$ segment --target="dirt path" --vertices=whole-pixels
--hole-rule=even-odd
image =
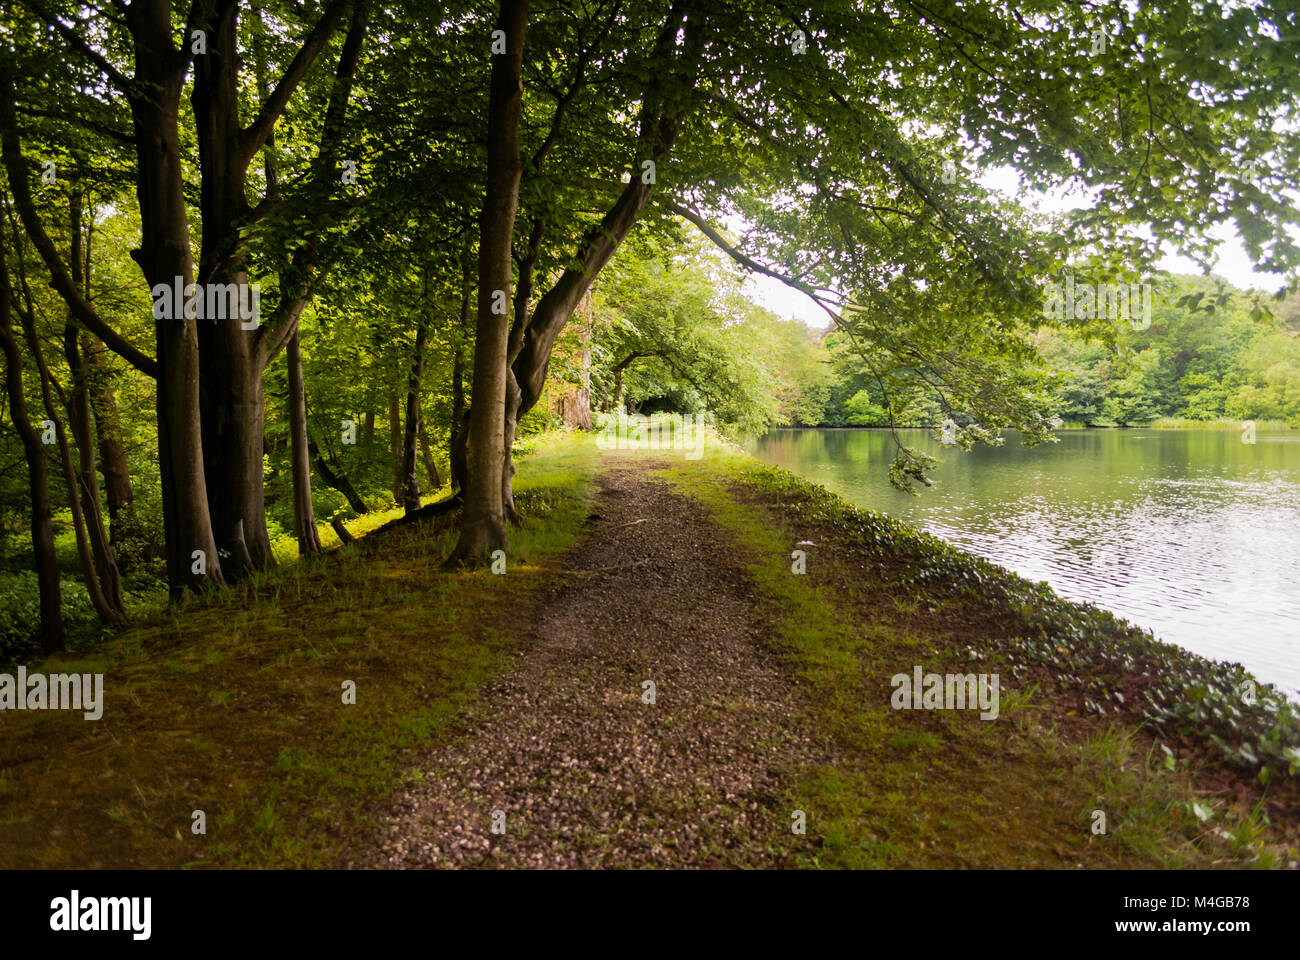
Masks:
[[[761,624],[740,565],[705,510],[641,474],[655,464],[627,462],[602,474],[586,537],[563,561],[567,578],[519,649],[518,662],[486,692],[475,734],[423,759],[423,779],[396,799],[382,845],[370,865],[395,867],[556,866],[783,866],[791,859],[791,810],[777,809],[780,772],[807,759],[815,748],[796,722],[799,692],[763,644]],[[494,811],[504,811],[504,834],[493,833]],[[643,703],[647,679],[656,684],[654,704]]]

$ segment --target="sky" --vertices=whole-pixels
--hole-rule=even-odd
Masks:
[[[807,297],[772,278],[751,275],[745,285],[745,291],[753,300],[783,318],[796,318],[817,329],[823,329],[829,321],[828,315]],[[1227,226],[1213,234],[1219,239],[1218,258],[1212,270],[1239,288],[1278,290],[1285,280],[1279,275],[1256,272],[1234,228]],[[979,180],[987,188],[1013,194],[1019,193],[1018,177],[1013,169],[999,168],[988,173]],[[1063,192],[1054,194],[1035,194],[1034,204],[1044,211],[1057,212],[1083,205],[1077,196],[1068,196]],[[1200,268],[1189,258],[1179,255],[1175,247],[1165,244],[1166,255],[1157,263],[1160,268],[1171,272],[1200,273]]]

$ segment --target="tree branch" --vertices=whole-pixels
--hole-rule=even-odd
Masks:
[[[751,258],[732,245],[699,213],[659,195],[654,198],[663,207],[691,222],[716,246],[744,268],[775,279],[805,294],[827,313],[838,326],[841,319],[839,314],[828,306],[825,300],[816,288],[787,276]]]
[[[90,46],[88,42],[71,27],[67,25],[36,0],[22,0],[25,6],[41,20],[61,33],[69,44],[90,60],[125,94],[131,96],[133,92],[133,82],[111,64],[104,56]]]
[[[52,119],[61,120],[109,137],[125,144],[135,145],[136,139],[133,134],[123,132],[88,118],[70,115],[66,110],[57,111],[51,110],[44,110],[16,105],[16,112],[22,115]]]
[[[348,104],[369,21],[369,0],[357,0],[340,55],[322,129],[320,144],[311,170],[309,191],[328,194],[328,183],[334,175],[338,151],[342,141]],[[282,282],[282,298],[270,323],[255,333],[257,352],[269,363],[286,345],[298,327],[298,321],[320,278],[317,274],[320,232],[330,212],[326,209],[314,213],[307,227],[308,243],[295,254],[289,267],[289,282]],[[263,204],[276,198],[268,197]]]
[[[295,90],[336,27],[352,0],[333,0],[296,54],[255,120],[241,135],[241,160],[245,166],[264,144]]]
[[[85,300],[42,225],[32,199],[23,162],[13,104],[13,90],[6,64],[0,67],[0,148],[14,201],[26,232],[50,271],[53,286],[64,299],[77,322],[94,334],[135,368],[152,377],[157,377],[158,369],[156,361],[134,346],[115,329],[101,319],[93,307]]]

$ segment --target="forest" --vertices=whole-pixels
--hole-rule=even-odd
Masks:
[[[332,616],[348,642],[413,634],[356,660],[372,684],[452,683],[436,711],[412,690],[393,695],[387,733],[435,729],[500,669],[494,642],[550,628],[542,582],[593,583],[640,550],[698,551],[665,578],[684,597],[728,563],[717,529],[782,562],[856,530],[847,555],[896,599],[872,613],[843,569],[825,583],[848,607],[745,567],[752,588],[817,627],[782,633],[811,677],[851,683],[842,622],[903,639],[932,628],[973,664],[982,630],[1005,663],[1004,704],[1017,656],[1050,658],[1061,675],[1092,677],[1082,651],[1138,641],[1109,614],[1081,613],[944,546],[733,458],[736,444],[775,427],[882,428],[896,437],[887,481],[904,491],[925,488],[938,462],[901,431],[922,427],[964,452],[1011,435],[1032,448],[1075,430],[1144,426],[1300,429],[1300,142],[1293,113],[1300,90],[1300,21],[1290,0],[1132,4],[983,0],[760,2],[753,0],[321,0],[13,0],[0,11],[0,338],[6,378],[0,423],[0,666],[60,657],[139,658],[160,674],[132,696],[170,695],[175,677],[252,658],[329,657]],[[1242,798],[1296,775],[1300,725],[1280,694],[1213,713],[1242,679],[1229,666],[1191,666],[1168,650],[1143,647],[1136,664],[1206,688],[1185,711],[1170,690],[1143,701],[1126,680],[1067,714],[1129,718],[1139,739],[1168,729],[1173,774],[1195,777],[1207,755],[1248,768]],[[631,480],[593,453],[592,431],[618,412],[708,417],[710,480],[668,470],[663,487]],[[306,794],[316,790],[305,734],[278,753],[244,726],[196,740],[240,747],[261,764],[225,801],[227,827],[274,832],[286,817],[266,783],[288,770]],[[1059,317],[1046,308],[1050,287],[1067,281],[1153,291],[1147,323],[1094,311]],[[209,862],[228,865],[370,865],[287,834],[218,848]],[[827,863],[903,866],[909,861],[886,841],[863,855],[867,813],[840,803]],[[1108,865],[1208,865],[1216,855],[1188,842],[1174,862],[1153,855],[1174,828],[1142,821],[1155,839],[1106,854]],[[1225,230],[1273,286],[1239,288],[1213,270]],[[194,691],[206,707],[273,701],[253,672]],[[756,291],[755,278],[778,282],[816,306],[818,322],[777,315]],[[866,742],[857,686],[836,703],[836,749]],[[606,628],[637,657],[635,611],[606,622],[594,601],[564,614]],[[110,850],[102,863],[187,864],[150,824],[149,855]],[[928,580],[979,582],[1004,605],[994,617],[962,586],[930,603]],[[736,512],[785,506],[803,504],[787,543],[761,539],[782,523]],[[719,613],[718,656],[748,663],[737,619]],[[829,779],[823,796],[899,796],[892,785]],[[404,591],[368,628],[351,623],[346,603],[379,600]],[[1289,827],[1248,848],[1279,864],[1294,839]],[[1297,800],[1286,786],[1271,816],[1293,826]],[[1160,263],[1174,249],[1202,272],[1169,272]],[[629,854],[654,860],[667,843],[656,833]],[[884,653],[858,653],[887,679],[896,666]],[[377,765],[357,795],[391,789]],[[887,739],[904,755],[935,732]],[[1039,866],[1056,842],[1044,839],[1023,855]],[[1016,190],[990,185],[993,170],[1014,171]],[[163,736],[137,716],[127,738]],[[1087,197],[1081,205],[1037,202],[1064,192]],[[716,850],[691,863],[740,865]],[[588,566],[562,571],[571,546]],[[650,537],[646,516],[673,517]],[[393,733],[392,758],[414,743]]]
[[[936,427],[955,412],[902,363],[890,364],[882,354],[865,363],[853,338],[829,325],[820,331],[796,320],[782,320],[744,295],[741,276],[695,251],[678,255],[671,269],[661,260],[631,259],[614,266],[594,291],[598,318],[592,365],[594,407],[605,412],[623,403],[633,410],[690,412],[713,411],[720,426],[738,436],[776,425],[815,427]],[[1083,332],[1046,327],[1029,334],[1055,413],[1064,426],[1135,426],[1170,420],[1197,423],[1260,421],[1300,428],[1300,299],[1292,295],[1253,315],[1252,297],[1222,279],[1164,276],[1158,286],[1151,326],[1141,330],[1120,319],[1109,329]],[[1227,295],[1226,304],[1214,311],[1199,307],[1204,298]],[[873,364],[893,377],[883,385],[873,376]]]
[[[937,429],[953,413],[901,363],[892,369],[891,388],[884,391],[845,333],[778,317],[754,301],[739,267],[688,237],[670,243],[629,241],[621,259],[603,274],[558,342],[543,399],[517,425],[520,439],[577,424],[590,426],[612,411],[705,415],[725,435],[739,440],[774,426]],[[1225,281],[1183,276],[1166,278],[1150,328],[1136,331],[1125,320],[1097,335],[1043,328],[1031,337],[1062,428],[1257,422],[1300,428],[1300,317],[1294,297],[1253,318],[1246,291],[1231,290],[1229,303],[1215,314],[1176,304],[1180,298],[1223,292]],[[338,545],[337,526],[373,513],[380,516],[455,491],[449,456],[466,404],[464,341],[428,339],[414,407],[419,427],[408,435],[403,426],[411,379],[402,362],[415,354],[417,333],[393,344],[392,372],[385,381],[337,375],[346,366],[340,352],[319,363],[309,354],[304,374],[324,392],[304,405],[311,470],[313,522],[322,546]],[[115,444],[97,444],[109,469],[100,467],[115,563],[124,581],[124,598],[144,609],[166,601],[161,504],[156,492],[156,434],[148,406],[132,400],[128,370],[110,368],[88,372],[87,393],[111,421]],[[9,433],[0,483],[6,484],[0,543],[0,645],[10,656],[36,647],[39,613],[20,438]],[[290,419],[286,406],[266,404],[265,510],[272,556],[283,563],[298,557]],[[65,626],[82,641],[96,636],[100,619],[83,582],[69,488],[56,472],[49,488]],[[287,377],[270,378],[270,397],[289,397]]]

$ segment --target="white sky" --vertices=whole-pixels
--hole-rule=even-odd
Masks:
[[[827,314],[804,295],[771,278],[752,275],[745,284],[745,292],[755,301],[783,318],[796,318],[817,329],[823,328],[829,323]],[[1235,230],[1229,226],[1212,234],[1220,241],[1213,271],[1239,288],[1277,290],[1284,284],[1284,277],[1256,272]],[[1018,177],[1014,170],[1003,167],[987,173],[979,180],[985,187],[1011,195],[1019,193]],[[1043,211],[1056,212],[1085,205],[1080,197],[1061,194],[1035,194],[1034,205]],[[1175,247],[1166,243],[1164,247],[1166,254],[1158,263],[1159,268],[1173,272],[1200,273],[1199,267],[1187,257],[1179,255]]]

